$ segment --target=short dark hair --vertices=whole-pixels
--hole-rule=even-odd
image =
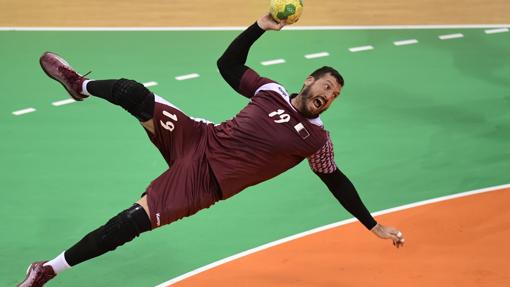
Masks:
[[[324,66],[316,70],[311,74],[309,75],[311,76],[316,80],[320,78],[329,73],[330,74],[331,74],[343,88],[344,84],[344,80],[340,73],[335,69],[331,67],[327,66]]]

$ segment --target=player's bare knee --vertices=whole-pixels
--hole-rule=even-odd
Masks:
[[[118,79],[113,86],[113,98],[114,102],[122,107],[134,116],[141,122],[145,122],[152,119],[154,110],[155,100],[154,94],[141,84],[135,81],[126,79]]]

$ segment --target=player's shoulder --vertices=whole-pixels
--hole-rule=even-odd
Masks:
[[[288,98],[290,97],[288,92],[286,88],[282,85],[277,82],[270,80],[268,80],[268,81],[256,89],[258,90],[255,91],[255,95],[265,91],[266,92],[274,92],[278,94],[282,97],[284,98]]]
[[[320,117],[320,116],[315,117],[317,118],[308,119],[308,122],[324,131],[324,132],[327,136],[329,133],[326,129],[324,125],[324,123]]]

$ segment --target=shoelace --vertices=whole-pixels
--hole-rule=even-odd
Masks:
[[[47,268],[52,268],[50,267],[40,266],[40,269],[42,269],[38,272],[42,272],[42,275],[36,277],[33,283],[35,285],[41,285],[45,283],[49,280],[56,276],[52,270]],[[37,270],[36,273],[38,273]]]
[[[83,75],[79,75],[78,73],[71,69],[65,66],[61,66],[57,69],[61,72],[65,71],[67,73],[66,76],[69,77],[69,76],[72,77],[68,80],[74,81],[80,79],[82,79],[89,75],[92,71],[90,71]]]

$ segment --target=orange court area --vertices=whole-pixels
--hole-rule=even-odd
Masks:
[[[389,241],[380,240],[368,232],[357,222],[318,233],[279,245],[228,263],[204,272],[172,285],[180,287],[203,286],[290,286],[384,286],[429,287],[433,286],[492,287],[510,286],[510,248],[507,241],[510,236],[510,210],[507,205],[510,200],[510,188],[486,193],[468,196],[413,208],[377,217],[380,221],[402,228],[406,239],[406,247],[399,249],[394,248]]]

